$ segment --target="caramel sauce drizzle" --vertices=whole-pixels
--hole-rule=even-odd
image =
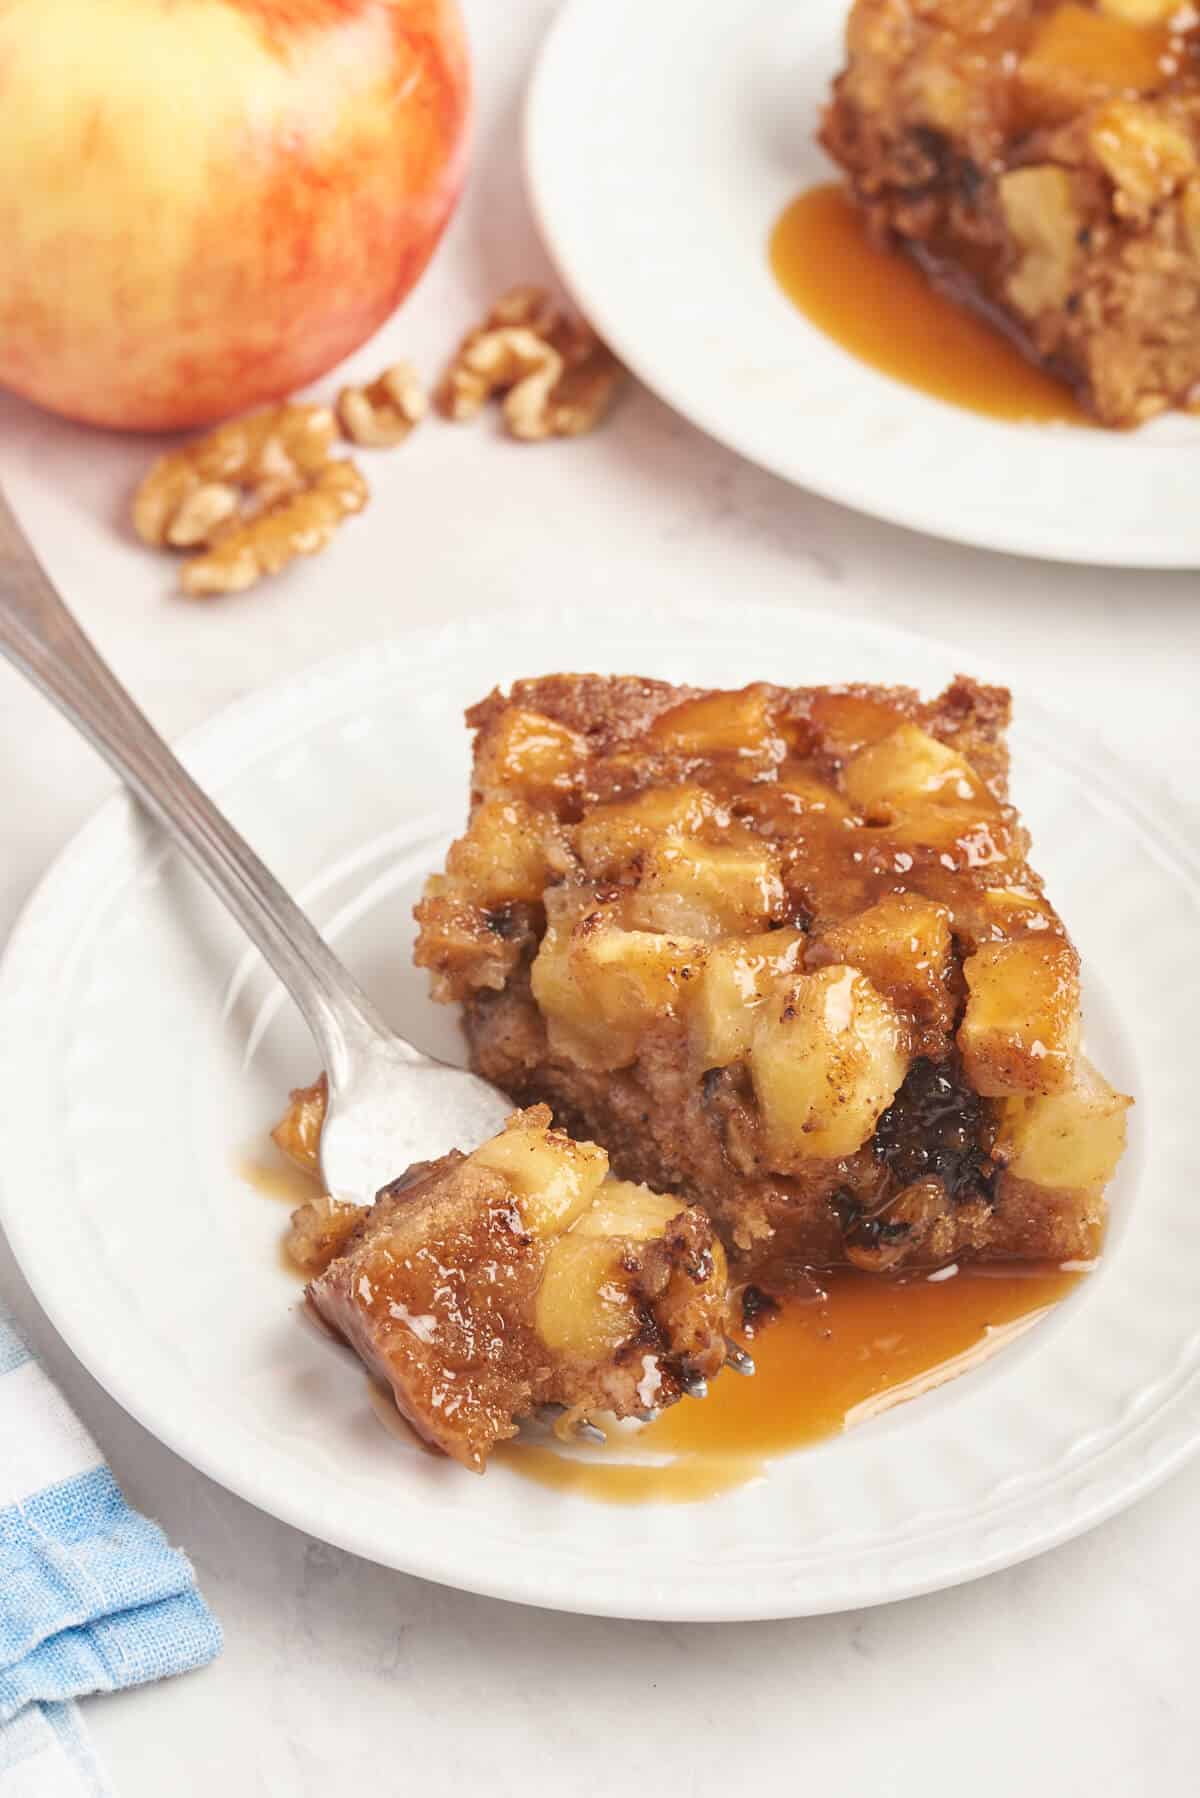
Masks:
[[[723,1373],[704,1400],[685,1400],[633,1435],[611,1429],[606,1449],[563,1449],[523,1441],[504,1446],[494,1458],[524,1479],[610,1504],[697,1502],[745,1484],[766,1472],[770,1460],[845,1431],[974,1368],[1034,1325],[1072,1289],[1082,1275],[1051,1266],[979,1265],[895,1280],[844,1270],[821,1276],[821,1290],[810,1299],[791,1301],[747,1343],[758,1369],[750,1380]]]
[[[868,237],[861,214],[840,182],[813,187],[792,200],[775,225],[769,244],[770,266],[783,292],[814,326],[864,363],[934,397],[979,413],[1014,422],[1060,423],[1087,426],[1092,424],[1067,385],[1030,362],[996,326],[938,288],[907,255],[879,248]]]

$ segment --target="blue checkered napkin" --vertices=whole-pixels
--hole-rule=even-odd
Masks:
[[[109,1792],[72,1700],[85,1694],[118,1689],[198,1667],[214,1657],[222,1643],[219,1628],[196,1591],[192,1569],[185,1556],[170,1548],[159,1528],[129,1508],[93,1442],[0,1310],[0,1798],[93,1798]]]

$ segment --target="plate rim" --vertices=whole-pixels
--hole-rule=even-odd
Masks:
[[[551,1609],[632,1619],[690,1621],[745,1621],[819,1614],[901,1599],[960,1584],[1032,1557],[1085,1532],[1159,1486],[1200,1447],[1200,1414],[1191,1420],[1190,1431],[1115,1481],[1093,1483],[1089,1502],[1051,1523],[1032,1526],[1020,1541],[958,1559],[954,1568],[894,1581],[878,1592],[809,1598],[789,1588],[774,1602],[759,1590],[742,1602],[683,1590],[681,1581],[637,1600],[626,1589],[609,1597],[594,1586],[579,1590],[564,1575],[541,1580],[525,1565],[464,1574],[445,1554],[428,1555],[402,1541],[403,1553],[384,1553],[348,1520],[339,1524],[327,1510],[315,1525],[311,1503],[258,1479],[252,1460],[232,1473],[227,1459],[138,1397],[137,1377],[107,1362],[42,1284],[35,1232],[22,1231],[13,1168],[7,1158],[0,1168],[0,1225],[38,1305],[76,1358],[117,1404],[166,1447],[217,1483],[282,1521],[383,1566],[481,1595]],[[267,751],[262,732],[273,717],[297,716],[311,696],[369,678],[386,680],[397,663],[407,671],[419,652],[434,654],[442,640],[466,627],[492,635],[505,616],[495,614],[398,634],[325,659],[237,699],[186,733],[176,745],[186,765],[205,776],[205,761],[227,761],[231,778]],[[95,854],[106,842],[118,863],[137,853],[120,840],[139,811],[129,795],[119,788],[65,841],[26,901],[0,957],[0,1038],[43,927],[54,918],[56,889],[70,878],[73,864]],[[1161,798],[1150,774],[1109,751],[1103,742],[1071,720],[1060,720],[1018,686],[1023,715],[1061,727],[1074,754],[1105,773],[1107,793],[1161,840],[1160,805],[1174,827],[1169,840],[1187,875],[1200,882],[1200,822],[1187,813],[1188,835],[1178,840],[1178,814],[1164,781]],[[863,637],[960,664],[962,654],[937,640],[872,619],[852,617],[836,621],[851,643]],[[702,602],[661,612],[662,618],[710,620],[723,608]],[[809,615],[829,626],[829,608],[795,607],[797,624]],[[742,605],[738,617],[776,618],[776,607]],[[646,624],[647,611],[622,606],[616,616]],[[254,745],[234,739],[258,725],[260,741]],[[514,608],[509,616],[530,624],[530,609]]]
[[[893,502],[886,482],[867,493],[861,484],[829,472],[816,457],[803,461],[763,443],[753,430],[743,428],[738,417],[707,403],[702,385],[693,386],[652,365],[605,301],[580,279],[555,223],[548,171],[554,159],[549,142],[542,143],[547,96],[557,76],[557,64],[581,20],[612,19],[621,4],[631,9],[638,0],[565,0],[540,44],[524,97],[521,122],[521,157],[526,189],[540,239],[561,282],[576,304],[635,377],[678,415],[749,462],[814,495],[913,534],[987,552],[1078,567],[1107,567],[1132,570],[1193,571],[1200,566],[1200,547],[1191,550],[1165,542],[1128,548],[1115,538],[1083,544],[1052,528],[993,529],[975,512],[967,526],[958,525],[955,514],[919,499],[907,504]],[[1026,426],[975,414],[918,392],[917,399],[975,419],[1008,435],[1017,454],[1022,433],[1055,427]],[[905,384],[872,369],[868,371],[900,387]],[[1100,432],[1103,443],[1121,436],[1120,432]],[[702,7],[696,18],[710,16]]]

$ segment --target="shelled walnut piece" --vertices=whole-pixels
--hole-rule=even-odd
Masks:
[[[587,323],[570,319],[542,288],[523,284],[501,296],[482,323],[465,336],[437,391],[438,409],[452,422],[476,418],[490,399],[503,395],[503,412],[510,435],[523,442],[543,441],[554,436],[578,436],[593,430],[610,410],[625,371]]]
[[[427,412],[427,397],[416,373],[408,363],[398,362],[385,370],[376,380],[365,386],[346,386],[339,392],[336,406],[337,418],[343,434],[348,440],[362,447],[377,448],[393,447],[404,441]]]
[[[397,361],[367,385],[347,385],[338,394],[336,408],[287,402],[221,425],[204,437],[161,456],[144,477],[133,500],[132,517],[137,536],[152,547],[196,552],[184,564],[180,587],[194,598],[242,591],[301,556],[320,553],[345,518],[364,509],[370,493],[357,464],[331,454],[339,433],[360,448],[388,448],[402,443],[426,414],[428,399],[411,365]],[[455,420],[474,418],[493,395],[502,395],[510,434],[523,441],[584,434],[596,426],[609,410],[624,371],[587,325],[571,319],[538,287],[520,286],[500,298],[482,325],[466,336],[438,391],[442,415]]]
[[[166,453],[151,467],[135,494],[132,517],[136,533],[150,546],[197,551],[185,563],[181,577],[182,591],[196,597],[241,591],[288,565],[296,557],[320,552],[344,518],[363,509],[369,496],[366,483],[355,463],[331,456],[338,425],[330,408],[288,402],[222,425],[202,438]]]
[[[224,423],[202,437],[161,455],[141,482],[133,503],[132,520],[138,536],[151,547],[189,548],[207,540],[212,528],[238,506],[240,494],[252,495],[262,504],[296,491],[328,461],[337,435],[336,420],[328,407],[286,403]]]
[[[228,528],[220,528],[209,538],[207,550],[186,563],[180,580],[183,590],[194,597],[244,591],[265,575],[278,573],[297,557],[319,553],[329,542],[341,521],[364,508],[369,495],[365,479],[355,464],[343,459],[329,461],[298,491],[280,497]]]

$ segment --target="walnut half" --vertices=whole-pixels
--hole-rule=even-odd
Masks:
[[[181,578],[182,591],[194,597],[243,591],[264,575],[278,572],[297,556],[314,554],[325,546],[339,523],[365,506],[369,489],[355,464],[330,456],[338,428],[329,407],[288,402],[224,424],[205,436],[161,456],[146,474],[135,495],[131,517],[138,535],[151,546],[199,551],[186,561]]]
[[[404,441],[425,415],[427,408],[426,395],[415,372],[408,363],[399,362],[386,369],[377,379],[365,387],[349,386],[342,389],[337,399],[337,417],[343,433],[349,440],[362,447],[392,447]]]
[[[609,411],[624,375],[621,366],[586,323],[571,320],[541,288],[521,285],[500,297],[482,324],[465,336],[438,389],[437,404],[444,417],[458,422],[475,418],[491,398],[502,395],[505,422],[512,437],[529,442],[584,434],[597,426]]]
[[[207,540],[210,531],[239,509],[240,496],[267,494],[269,500],[298,489],[327,461],[336,437],[336,421],[329,407],[288,402],[225,423],[200,438],[159,456],[141,482],[133,501],[132,521],[139,538],[153,547],[189,547]]]
[[[360,470],[349,460],[329,460],[301,491],[284,495],[264,509],[214,536],[205,552],[187,561],[180,580],[183,591],[194,598],[244,591],[263,576],[278,573],[295,558],[320,553],[346,517],[365,508],[369,491]]]

